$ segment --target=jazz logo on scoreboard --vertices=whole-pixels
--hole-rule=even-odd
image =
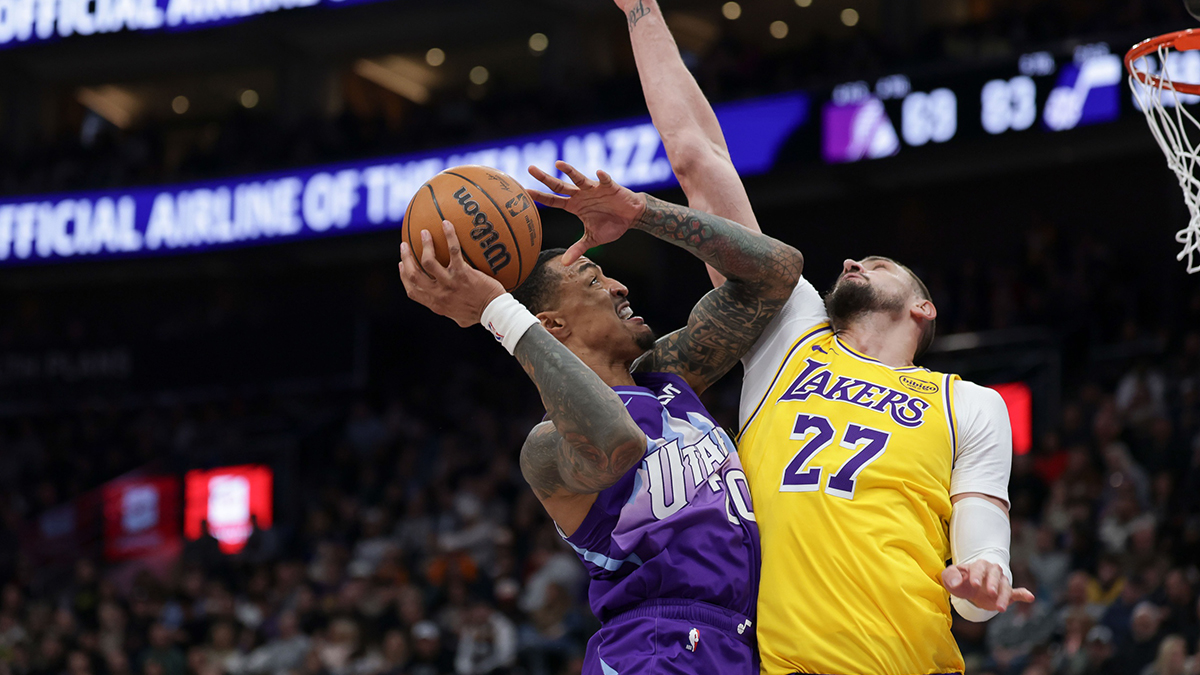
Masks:
[[[1047,129],[1054,131],[1070,130],[1080,126],[1114,121],[1119,117],[1120,105],[1120,89],[1123,79],[1122,63],[1119,56],[1108,52],[1107,44],[1081,46],[1076,52],[1075,61],[1064,66],[1060,71],[1056,86],[1050,93],[1045,105],[1043,122]]]
[[[939,88],[929,92],[913,91],[907,77],[899,74],[879,79],[873,93],[866,82],[854,82],[840,85],[834,89],[832,99],[823,107],[823,157],[827,163],[844,163],[893,156],[901,150],[901,138],[909,147],[919,147],[931,142],[942,143],[952,140],[958,129],[957,96],[948,88]],[[899,134],[884,104],[889,99],[901,100]]]

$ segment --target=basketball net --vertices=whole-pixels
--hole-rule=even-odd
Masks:
[[[1175,239],[1184,247],[1177,255],[1177,260],[1186,260],[1189,275],[1200,271],[1200,181],[1196,171],[1200,158],[1200,122],[1185,106],[1195,102],[1195,85],[1174,82],[1169,69],[1176,60],[1169,55],[1193,48],[1191,30],[1178,34],[1152,39],[1135,46],[1126,57],[1126,66],[1130,73],[1129,83],[1138,106],[1143,111],[1152,134],[1166,157],[1168,165],[1177,176],[1190,216],[1187,226],[1177,232]],[[1175,42],[1187,33],[1182,45]],[[1161,72],[1152,72],[1157,67]]]

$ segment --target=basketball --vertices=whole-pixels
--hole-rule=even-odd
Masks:
[[[541,248],[542,232],[539,213],[533,200],[515,179],[491,167],[469,165],[451,168],[443,171],[421,186],[410,202],[402,226],[402,240],[408,243],[419,265],[423,249],[419,231],[430,230],[438,262],[446,266],[449,262],[449,252],[441,224],[445,219],[454,225],[464,256],[469,264],[497,279],[509,291],[521,284],[532,270]]]

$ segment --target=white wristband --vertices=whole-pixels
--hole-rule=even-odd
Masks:
[[[509,293],[505,293],[492,300],[481,314],[481,324],[493,334],[509,353],[513,354],[517,344],[521,338],[529,328],[539,323],[537,318]]]

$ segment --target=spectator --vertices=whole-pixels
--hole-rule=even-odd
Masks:
[[[1055,616],[1044,601],[1038,600],[1032,603],[1017,603],[1008,611],[994,618],[988,623],[986,641],[989,652],[1002,672],[1019,672],[1028,657],[1034,648],[1046,642],[1055,631]]]
[[[1087,643],[1084,657],[1082,662],[1075,660],[1068,667],[1067,671],[1059,675],[1106,675],[1112,672],[1112,662],[1114,653],[1112,632],[1104,626],[1096,626],[1091,629],[1087,636]]]
[[[142,656],[141,661],[146,675],[157,675],[151,671],[154,665],[161,669],[161,675],[184,675],[185,667],[185,662],[183,654],[175,645],[174,640],[168,627],[161,623],[154,623],[149,630],[149,646]]]
[[[455,661],[455,668],[458,675],[507,675],[516,663],[517,649],[517,631],[511,621],[482,601],[475,601],[470,607],[465,618]]]
[[[407,675],[447,675],[455,671],[455,657],[442,645],[440,631],[436,623],[429,621],[422,621],[413,626],[412,632],[413,640],[413,655]]]
[[[396,629],[392,629],[385,633],[382,644],[382,652],[378,672],[382,675],[404,675],[408,668],[409,660],[408,642],[403,631]]]
[[[483,515],[482,504],[476,495],[469,493],[462,493],[455,498],[454,507],[459,520],[458,527],[453,531],[442,535],[439,541],[440,546],[445,552],[453,553],[462,551],[470,555],[476,566],[487,568],[493,564],[496,540],[500,535],[500,531],[496,524]]]
[[[1093,581],[1090,575],[1080,569],[1068,575],[1066,590],[1063,599],[1062,606],[1058,609],[1056,619],[1057,626],[1060,631],[1064,630],[1067,617],[1073,613],[1086,616],[1093,622],[1099,619],[1104,611],[1104,607],[1089,600],[1089,589]]]
[[[1194,633],[1197,627],[1197,617],[1195,609],[1195,598],[1192,587],[1184,570],[1177,568],[1169,571],[1165,577],[1163,587],[1163,608],[1165,613],[1162,628],[1164,633],[1183,635],[1188,635]]]
[[[1057,533],[1048,525],[1043,525],[1036,531],[1035,550],[1029,560],[1029,567],[1037,583],[1038,594],[1054,602],[1060,600],[1057,596],[1058,590],[1064,586],[1070,569],[1070,557],[1057,546]]]
[[[1106,610],[1101,620],[1102,624],[1110,629],[1112,639],[1117,643],[1122,643],[1128,638],[1134,608],[1146,598],[1145,586],[1140,576],[1135,576],[1128,579],[1122,590],[1121,594]]]
[[[1192,668],[1192,664],[1188,662],[1185,640],[1179,635],[1168,635],[1160,643],[1155,660],[1142,671],[1141,675],[1191,675],[1195,672]]]
[[[285,611],[280,615],[278,623],[278,635],[273,639],[252,652],[247,658],[245,671],[257,675],[284,675],[301,667],[305,657],[312,645],[309,637],[300,632],[298,619],[295,611]]]
[[[220,621],[212,625],[209,644],[206,650],[206,662],[219,668],[227,675],[240,675],[244,668],[245,656],[239,648],[234,624],[227,621]]]
[[[1086,662],[1086,640],[1094,624],[1093,618],[1084,610],[1072,609],[1066,616],[1063,622],[1062,632],[1058,647],[1053,659],[1055,665],[1053,670],[1057,672],[1070,669],[1072,666],[1081,668],[1081,663]]]
[[[242,560],[253,565],[260,565],[272,561],[278,554],[279,543],[277,534],[273,528],[265,530],[261,528],[257,514],[251,514],[249,518],[251,525],[251,532],[240,554]]]
[[[1142,670],[1152,662],[1156,657],[1160,635],[1161,617],[1161,610],[1150,602],[1141,602],[1134,610],[1131,621],[1131,630],[1129,638],[1118,645],[1112,671],[1116,675],[1141,675]]]
[[[369,576],[374,574],[385,558],[397,549],[396,543],[392,537],[385,535],[387,524],[383,509],[373,508],[365,511],[362,520],[362,535],[355,546],[349,568],[352,575]]]
[[[202,519],[199,524],[200,533],[197,539],[189,542],[185,545],[183,555],[185,560],[195,563],[204,568],[217,568],[223,565],[224,554],[221,550],[218,540],[211,534],[207,519]]]

